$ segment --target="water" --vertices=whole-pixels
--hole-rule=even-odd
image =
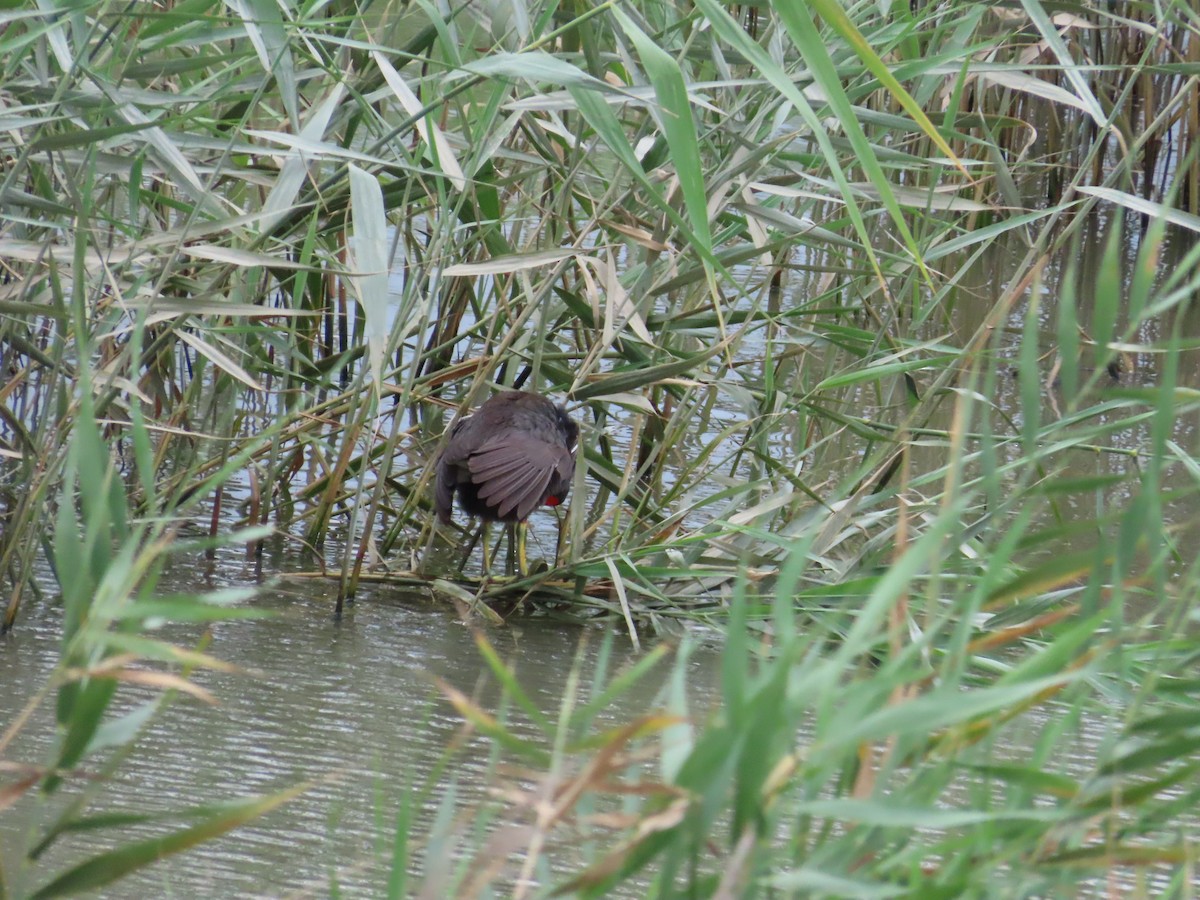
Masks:
[[[468,731],[435,682],[440,678],[494,714],[500,692],[475,645],[473,628],[441,606],[385,588],[365,588],[340,622],[334,620],[331,582],[305,580],[268,590],[253,604],[279,613],[274,619],[219,623],[212,628],[209,654],[243,668],[242,673],[198,672],[193,679],[220,699],[218,707],[180,696],[147,729],[131,758],[101,789],[90,812],[160,813],[278,791],[309,780],[309,791],[267,815],[192,852],[171,856],[108,889],[101,896],[275,896],[309,889],[326,896],[335,881],[352,896],[378,895],[386,883],[395,823],[407,785],[434,784],[417,811],[413,838],[419,846],[451,784],[459,811],[479,803],[497,779],[489,771],[488,744]],[[563,628],[538,619],[524,618],[483,632],[541,711],[554,721],[572,668],[581,656],[584,693],[604,640],[599,629]],[[162,834],[187,824],[181,819],[59,838],[29,881],[16,862],[80,784],[78,780],[48,800],[31,790],[0,817],[0,842],[5,876],[18,896],[71,865],[117,844]],[[30,605],[0,651],[0,723],[8,724],[50,674],[58,654],[59,609],[47,602]],[[53,698],[41,705],[5,753],[4,759],[38,765],[51,757]],[[602,715],[600,725],[615,726],[654,708],[662,677],[645,678]],[[690,661],[690,688],[701,711],[713,703],[714,652],[700,649]],[[198,584],[234,582],[248,574],[230,565],[207,570],[179,567],[172,576]],[[621,638],[612,646],[612,667],[619,671],[641,657]],[[158,635],[185,647],[196,646],[199,630],[172,626]],[[534,741],[536,729],[519,715],[513,729]],[[462,745],[444,773],[437,768],[456,741]]]

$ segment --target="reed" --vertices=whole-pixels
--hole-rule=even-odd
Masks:
[[[133,752],[133,724],[116,755],[95,737],[136,663],[152,662],[164,701],[212,658],[140,635],[149,619],[253,615],[241,597],[191,597],[171,608],[153,599],[157,573],[173,553],[198,551],[179,528],[202,522],[211,546],[284,533],[339,579],[339,604],[391,559],[394,578],[504,609],[526,599],[579,620],[607,619],[637,643],[695,622],[727,632],[725,706],[713,722],[650,718],[579,749],[595,766],[576,804],[647,734],[663,737],[660,787],[635,798],[629,826],[568,884],[587,897],[649,870],[657,894],[878,896],[1060,891],[1157,872],[1183,897],[1195,848],[1173,817],[1195,803],[1190,628],[1197,613],[1194,298],[1198,279],[1197,20],[1185,3],[1064,11],[1041,5],[637,2],[456,4],[444,17],[429,4],[231,5],[10,8],[0,29],[0,263],[0,570],[6,575],[3,630],[19,627],[24,604],[48,601],[34,563],[53,566],[64,608],[62,665],[35,705],[57,697],[62,748],[40,771],[0,792],[59,791],[92,752],[114,767]],[[564,395],[583,428],[563,566],[521,582],[454,583],[421,559],[431,539],[429,464],[453,413],[503,383]],[[1054,753],[1086,716],[1111,714],[1105,753],[1086,782],[1053,772]],[[154,847],[125,844],[89,867],[35,881],[45,896],[102,884],[153,859]],[[179,851],[280,801],[258,797],[170,840]],[[1033,707],[1062,727],[1017,755],[1006,747]],[[84,822],[94,787],[80,788],[40,846]],[[537,873],[500,870],[465,887]]]

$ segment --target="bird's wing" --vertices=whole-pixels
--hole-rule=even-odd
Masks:
[[[491,505],[495,506],[500,517],[508,517],[515,508],[518,520],[525,520],[544,499],[552,475],[561,465],[560,455],[566,450],[549,443],[525,438],[513,440],[502,435],[486,442],[469,457],[468,464],[474,484],[479,488],[479,496]]]
[[[445,524],[452,522],[454,493],[457,482],[455,476],[455,468],[444,459],[440,459],[437,466],[436,475],[435,498],[435,509],[439,520]]]
[[[458,484],[465,479],[465,473],[460,473],[469,452],[463,448],[470,446],[469,433],[477,425],[474,417],[469,414],[456,419],[448,428],[447,442],[438,456],[436,466],[435,509],[440,520],[447,524],[452,521],[454,492]]]

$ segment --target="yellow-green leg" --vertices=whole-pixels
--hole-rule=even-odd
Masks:
[[[526,549],[528,526],[526,522],[518,522],[516,525],[518,565],[518,574],[522,577],[526,576],[529,571],[526,555]]]
[[[490,523],[485,520],[482,524],[483,568],[483,574],[486,578],[491,575],[492,553],[490,545]]]

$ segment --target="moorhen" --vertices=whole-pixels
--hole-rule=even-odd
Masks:
[[[488,523],[498,521],[517,525],[518,564],[523,575],[526,571],[524,523],[538,505],[556,506],[566,500],[575,471],[578,428],[563,408],[540,394],[522,391],[506,391],[489,398],[476,412],[458,420],[451,428],[446,445],[437,460],[435,508],[441,522],[451,522],[455,494],[463,511],[484,521],[484,571],[490,571],[486,534]]]

